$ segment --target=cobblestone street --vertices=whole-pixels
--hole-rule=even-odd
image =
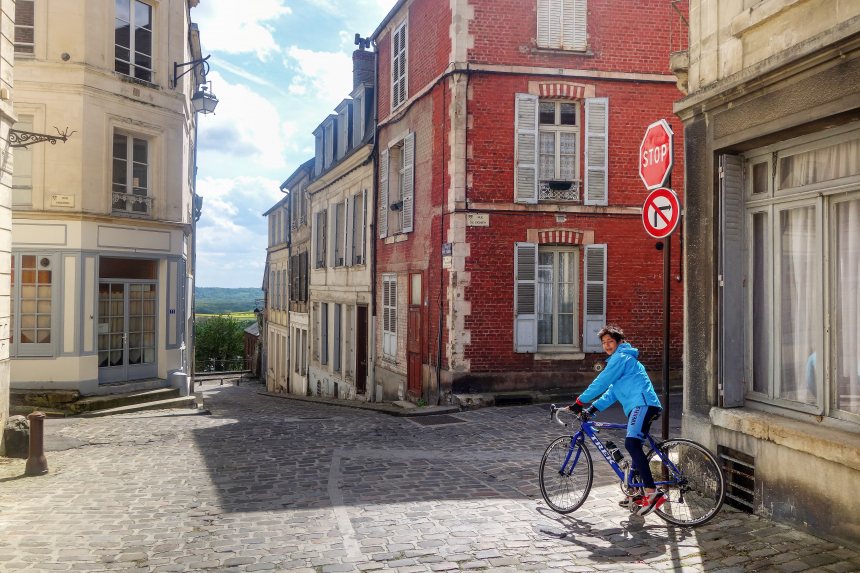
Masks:
[[[196,415],[183,410],[148,412],[103,418],[50,420],[47,425],[49,475],[23,479],[24,460],[0,459],[0,571],[120,571],[141,572],[298,571],[302,572],[397,571],[404,573],[431,571],[739,571],[860,571],[860,554],[796,530],[727,508],[709,525],[689,530],[667,525],[656,516],[634,517],[616,505],[620,491],[599,459],[594,489],[584,507],[566,517],[547,510],[540,496],[536,473],[543,449],[561,429],[549,423],[547,410],[536,405],[474,410],[453,415],[454,423],[426,427],[409,418],[260,395],[263,386],[204,386],[208,415]]]

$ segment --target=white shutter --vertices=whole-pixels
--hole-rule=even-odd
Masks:
[[[405,233],[413,231],[414,208],[414,173],[415,151],[415,133],[411,132],[404,138],[403,155],[404,174],[402,182],[403,186],[401,190],[402,210],[402,221],[401,232]]]
[[[537,38],[537,42],[540,47],[557,49],[562,47],[562,14],[563,0],[538,0],[537,5],[537,17],[538,23]]]
[[[584,284],[584,309],[583,351],[588,352],[602,352],[602,346],[597,334],[606,323],[606,278],[607,264],[606,245],[602,244],[586,245],[584,267],[585,271]]]
[[[563,48],[570,50],[584,50],[587,48],[586,35],[586,0],[563,0],[562,28],[563,28],[562,38]]]
[[[743,164],[740,157],[732,155],[721,155],[720,160],[720,246],[719,269],[720,276],[719,303],[719,331],[720,335],[719,362],[721,394],[721,407],[743,407],[746,388],[745,380],[744,305],[744,287],[745,277],[743,259],[744,231],[743,186]]]
[[[389,151],[386,149],[380,153],[380,169],[379,198],[377,227],[378,225],[379,238],[384,238],[388,235],[389,185]]]
[[[538,97],[530,94],[516,94],[515,159],[515,179],[514,183],[515,197],[515,202],[536,204],[538,200],[537,166],[538,158]]]
[[[361,229],[360,238],[361,242],[359,251],[361,264],[367,265],[368,263],[366,259],[366,243],[367,241],[366,232],[368,224],[367,213],[368,212],[367,205],[367,191],[366,189],[362,191],[362,200],[361,207],[362,211],[361,222]]]
[[[590,98],[585,100],[585,158],[584,205],[608,205],[608,98]]]
[[[345,215],[344,260],[345,266],[352,266],[354,263],[352,249],[353,237],[352,239],[354,225],[353,216],[353,197],[349,194],[345,200]]]
[[[515,246],[514,270],[515,274],[515,299],[514,303],[515,325],[515,352],[524,353],[537,352],[537,328],[536,295],[537,263],[538,256],[537,245],[533,243],[517,242]]]

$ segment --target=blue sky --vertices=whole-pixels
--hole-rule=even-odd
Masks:
[[[198,224],[197,285],[204,287],[260,287],[267,243],[267,227],[261,214],[283,197],[278,186],[303,162],[313,156],[313,129],[352,91],[352,59],[355,32],[369,37],[397,0],[246,0],[238,10],[236,0],[203,0],[190,14],[199,27],[204,55],[211,54],[209,79],[220,102],[214,114],[199,117],[198,192],[204,199],[203,214]]]

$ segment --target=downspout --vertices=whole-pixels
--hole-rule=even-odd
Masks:
[[[444,306],[444,255],[445,231],[444,224],[447,200],[445,190],[445,154],[446,132],[445,128],[447,109],[447,97],[445,93],[445,84],[441,85],[443,91],[442,100],[442,126],[441,135],[442,139],[441,146],[441,160],[440,164],[441,176],[440,181],[442,202],[441,200],[440,218],[439,279],[440,283],[437,334],[436,380],[437,388],[437,405],[441,405],[441,367],[443,339],[442,335]]]
[[[371,401],[381,401],[382,393],[377,391],[376,378],[376,360],[377,346],[376,342],[377,314],[377,270],[376,266],[377,250],[377,232],[376,219],[378,212],[378,163],[377,159],[378,147],[378,107],[377,103],[379,95],[378,80],[378,48],[375,40],[372,40],[374,57],[373,104],[373,144],[370,155],[373,166],[372,194],[373,198],[373,212],[370,218],[371,239],[370,258],[369,262],[371,289],[370,334],[369,341],[370,351],[368,355],[370,364],[369,371],[369,384],[372,389]]]

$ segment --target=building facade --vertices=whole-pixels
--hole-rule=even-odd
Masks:
[[[377,382],[384,397],[445,402],[449,394],[581,385],[591,380],[605,359],[596,332],[606,321],[621,324],[649,367],[659,366],[662,346],[662,256],[644,230],[639,214],[647,193],[638,176],[638,147],[648,125],[662,117],[675,127],[675,166],[682,165],[681,125],[672,114],[672,102],[680,96],[668,64],[674,41],[686,47],[684,22],[666,1],[614,2],[603,0],[531,1],[459,0],[442,5],[428,0],[399,1],[373,34],[378,53],[378,129],[376,325]],[[681,271],[677,254],[672,263],[671,366],[678,370],[681,356]],[[678,168],[672,184],[682,189],[682,171]],[[640,26],[642,14],[648,14],[649,27]]]
[[[12,0],[0,0],[0,128],[0,144],[4,150],[2,166],[0,170],[0,208],[3,212],[2,224],[0,224],[0,255],[7,261],[12,249],[11,228],[11,213],[12,161],[7,160],[11,154],[9,147],[9,130],[16,121],[12,98],[15,55],[15,17],[16,2]],[[4,428],[8,417],[9,409],[10,367],[9,336],[11,298],[10,293],[11,280],[9,268],[4,266],[0,272],[0,351],[0,430]],[[0,456],[4,455],[3,435],[0,431]],[[22,29],[22,36],[26,35]],[[23,37],[22,42],[27,38]]]
[[[372,262],[370,252],[374,165],[372,156],[374,132],[372,126],[374,53],[357,49],[353,54],[354,74],[354,90],[315,131],[316,146],[314,176],[308,186],[311,239],[309,281],[309,299],[311,352],[307,374],[308,390],[311,394],[351,399],[374,400],[373,386],[368,383],[371,363],[371,323],[370,319]]]
[[[282,183],[281,190],[289,193],[290,209],[290,227],[291,231],[288,296],[290,333],[288,342],[291,367],[288,377],[289,383],[289,393],[304,395],[308,393],[307,375],[308,369],[308,357],[310,352],[308,299],[309,295],[309,277],[310,237],[309,199],[307,188],[314,171],[315,159],[312,158],[304,163]]]
[[[290,197],[286,196],[263,214],[267,218],[268,230],[268,244],[266,264],[265,305],[264,323],[265,327],[266,369],[265,378],[267,390],[271,392],[287,392],[289,383],[289,305],[288,296],[290,253]]]
[[[72,0],[61,2],[19,2],[18,19],[26,8],[29,41],[16,45],[18,68],[15,96],[17,108],[16,129],[47,134],[56,126],[72,134],[66,143],[15,149],[12,194],[12,318],[9,337],[13,389],[66,390],[89,395],[163,386],[173,371],[188,371],[189,292],[194,279],[190,274],[192,235],[195,127],[191,96],[204,80],[201,67],[179,68],[189,72],[177,78],[174,65],[201,59],[199,37],[189,15],[197,0],[148,2],[141,0]]]
[[[685,398],[684,433],[718,451],[728,470],[732,504],[842,542],[860,544],[860,527],[851,488],[822,487],[822,483],[860,483],[860,191],[860,3],[794,0],[722,3],[690,1],[689,94],[674,106],[683,121],[687,146],[686,235]]]

